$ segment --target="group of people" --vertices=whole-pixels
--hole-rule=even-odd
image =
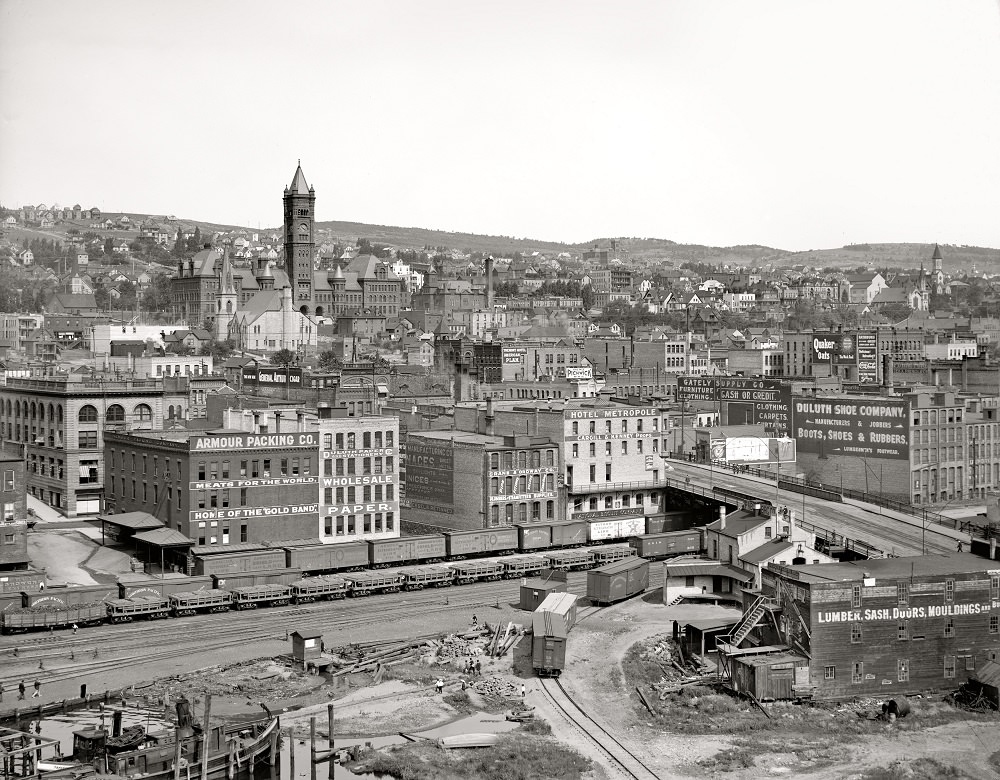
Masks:
[[[25,700],[27,688],[25,681],[21,680],[18,686],[18,700]],[[33,684],[34,691],[31,698],[39,698],[41,685],[40,681],[36,679]],[[0,683],[0,702],[3,701],[4,688],[2,683]]]
[[[464,670],[464,674],[470,675],[481,676],[481,663],[479,659],[467,658]]]

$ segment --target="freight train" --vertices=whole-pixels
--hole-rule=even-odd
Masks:
[[[177,617],[295,604],[488,581],[536,576],[545,568],[567,571],[586,570],[644,553],[643,558],[668,557],[700,550],[702,538],[698,529],[629,536],[629,547],[605,545],[624,538],[604,536],[593,547],[582,547],[593,540],[591,530],[595,523],[572,521],[518,527],[328,545],[288,544],[283,547],[208,554],[195,560],[196,576],[126,582],[105,586],[43,590],[35,593],[0,594],[0,632],[5,633]],[[490,560],[473,560],[486,555],[501,557]],[[541,543],[546,532],[550,543],[545,547]]]

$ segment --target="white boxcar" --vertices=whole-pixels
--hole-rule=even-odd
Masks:
[[[635,517],[594,522],[589,525],[589,541],[594,542],[612,539],[625,539],[632,536],[645,534],[645,517]]]

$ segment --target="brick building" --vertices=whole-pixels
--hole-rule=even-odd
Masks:
[[[485,433],[449,431],[419,431],[407,435],[407,495],[410,507],[407,513],[407,521],[451,529],[478,529],[563,519],[563,507],[559,497],[560,468],[557,445],[547,437],[522,435],[499,436]]]
[[[27,549],[27,529],[25,467],[23,458],[17,453],[0,451],[0,571],[5,571],[26,569],[30,560]],[[0,585],[0,593],[5,589]]]
[[[121,430],[150,430],[163,428],[163,385],[157,380],[108,380],[70,375],[44,377],[10,378],[0,392],[0,435],[5,443],[23,445],[28,493],[69,516],[101,512],[104,468],[104,434]]]
[[[399,537],[399,419],[393,416],[355,415],[350,409],[321,407],[318,411],[318,434],[320,438],[320,453],[323,465],[320,500],[320,540],[327,543]]]
[[[194,432],[185,430],[110,433],[106,434],[105,467],[106,503],[109,512],[148,512],[201,546],[276,541],[318,537],[320,529],[317,496],[319,480],[319,438],[315,430],[275,433],[256,425],[256,433],[231,428]]]
[[[924,691],[953,690],[985,660],[996,660],[1000,652],[1000,576],[988,561],[970,554],[955,553],[904,558],[893,558],[801,566],[768,565],[763,574],[758,601],[748,606],[748,629],[737,627],[736,640],[742,635],[765,650],[784,645],[808,660],[808,680],[796,679],[797,694],[811,690],[817,698],[877,697],[886,698]],[[724,670],[726,650],[723,646],[720,661]]]

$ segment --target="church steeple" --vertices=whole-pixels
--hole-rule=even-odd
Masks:
[[[315,203],[315,191],[307,183],[299,160],[291,185],[285,188],[283,197],[284,209],[284,235],[285,266],[292,292],[293,306],[308,313],[313,304],[313,259],[315,250],[314,237]]]
[[[234,274],[229,255],[229,248],[225,246],[221,265],[219,281],[220,282],[219,291],[216,297],[216,310],[213,331],[214,338],[218,341],[226,341],[229,337],[230,324],[235,316],[238,308],[238,292],[235,285]]]

